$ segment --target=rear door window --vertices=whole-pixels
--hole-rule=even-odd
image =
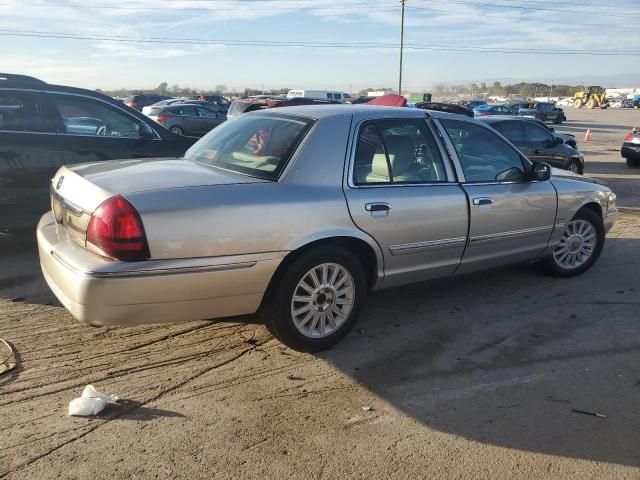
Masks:
[[[38,94],[23,92],[0,91],[0,130],[22,132],[45,132],[47,129],[43,120],[44,114],[42,104],[42,97]]]
[[[424,121],[417,119],[390,119],[367,122],[361,128],[358,140],[354,165],[354,175],[353,180],[356,185],[387,183],[425,183],[444,182],[448,181],[442,156],[436,142]]]
[[[193,116],[191,117],[198,116],[198,114],[196,108],[197,107],[180,107],[178,110],[178,115],[185,116]]]

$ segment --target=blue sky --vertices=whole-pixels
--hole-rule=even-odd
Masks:
[[[46,81],[92,88],[150,88],[162,82],[197,88],[212,88],[220,83],[236,89],[286,87],[323,88],[359,91],[364,87],[397,86],[400,11],[399,0],[159,0],[0,0],[0,41],[2,45],[1,71],[36,75]],[[420,49],[405,49],[404,86],[411,90],[429,89],[436,83],[541,81],[599,83],[608,86],[640,86],[640,3],[636,0],[622,0],[607,8],[605,0],[529,0],[407,0],[405,23],[405,43]],[[603,52],[635,52],[637,56],[586,56],[567,53],[576,50],[597,50]],[[308,42],[322,47],[276,45],[272,42]],[[524,49],[540,50],[534,54],[489,52],[485,50],[517,51]],[[255,41],[259,45],[228,45],[240,41]],[[86,37],[81,39],[49,38],[63,35]],[[326,43],[338,44],[341,48],[329,48]]]

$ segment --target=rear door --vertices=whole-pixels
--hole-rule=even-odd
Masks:
[[[351,217],[357,226],[375,239],[383,251],[385,276],[384,285],[391,286],[449,275],[457,268],[467,239],[468,219],[466,196],[454,176],[453,170],[434,136],[433,131],[424,118],[369,120],[360,123],[355,127],[349,173],[345,186],[345,192]]]
[[[58,93],[48,93],[47,96],[53,105],[57,119],[57,127],[64,163],[71,164],[122,158],[136,158],[169,155],[163,151],[163,143],[158,135],[154,138],[147,138],[142,134],[141,121],[123,110],[103,101],[81,95]]]
[[[470,213],[469,242],[457,273],[465,273],[477,270],[535,258],[545,249],[554,228],[557,203],[556,191],[550,181],[540,182],[527,180],[526,171],[530,166],[517,150],[503,140],[491,129],[477,122],[448,119],[441,119],[440,123],[451,141],[452,150],[456,152],[462,171],[463,187],[467,194]]]
[[[56,171],[63,163],[62,154],[44,95],[40,92],[2,89],[0,93],[0,230],[22,228],[34,228],[40,216],[49,209],[49,184]]]
[[[205,120],[201,119],[198,114],[195,106],[184,106],[179,108],[178,115],[180,118],[180,124],[183,128],[184,133],[187,135],[200,135],[204,129]]]
[[[218,113],[206,108],[198,107],[197,112],[202,123],[201,128],[203,129],[198,133],[205,134],[217,126],[221,123],[221,117]]]

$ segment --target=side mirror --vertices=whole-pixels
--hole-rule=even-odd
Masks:
[[[156,138],[155,132],[153,130],[148,124],[144,123],[140,123],[139,126],[139,135],[141,139],[152,140]]]
[[[549,130],[549,131],[554,132],[555,132],[555,128],[550,126],[546,128],[550,129]]]
[[[548,181],[551,177],[551,167],[549,164],[541,162],[534,162],[532,167],[531,174],[531,180],[536,181]]]

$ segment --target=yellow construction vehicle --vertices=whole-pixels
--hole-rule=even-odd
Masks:
[[[605,97],[605,89],[599,86],[591,86],[586,89],[575,93],[573,99],[573,104],[575,108],[581,108],[584,106],[589,109],[599,108],[604,109],[608,107],[609,103]]]

